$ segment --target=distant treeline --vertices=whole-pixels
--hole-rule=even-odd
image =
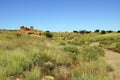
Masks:
[[[79,30],[73,30],[73,33],[81,33],[81,34],[94,32],[95,33],[99,33],[103,34],[115,32],[118,33],[120,33],[120,30],[115,31],[111,30],[101,30],[97,29],[94,31],[82,30],[77,31]],[[20,31],[18,30],[14,30],[4,29],[0,29],[0,31]],[[52,32],[50,31],[45,31],[48,32]]]
[[[96,29],[94,32],[95,33],[99,33],[103,34],[115,32],[120,33],[120,30],[116,31],[108,30],[109,31]],[[81,33],[82,34],[87,33],[91,33],[93,31],[82,30],[76,31],[78,30],[73,30],[74,33]]]

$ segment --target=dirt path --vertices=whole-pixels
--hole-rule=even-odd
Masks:
[[[111,79],[112,80],[120,80],[120,53],[115,52],[107,49],[103,49],[105,53],[105,61],[113,67],[113,71],[109,72],[108,75]],[[99,46],[99,43],[98,42],[94,42],[89,45],[90,46]],[[51,44],[47,44],[48,46],[52,48],[54,45],[55,44],[49,45]]]
[[[120,80],[120,53],[114,52],[110,50],[106,49],[103,49],[105,53],[105,58],[106,62],[110,64],[113,68],[114,71],[109,72],[108,75],[112,80]],[[99,43],[97,42],[94,43],[94,42],[89,45],[91,46],[99,46]]]
[[[120,80],[120,53],[114,52],[110,50],[104,49],[105,55],[105,59],[109,64],[113,66],[114,70],[115,71],[110,72],[109,75],[112,80]]]

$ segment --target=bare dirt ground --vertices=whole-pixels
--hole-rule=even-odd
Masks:
[[[110,50],[104,49],[105,54],[105,58],[106,62],[107,62],[111,65],[113,66],[114,71],[112,71],[109,73],[108,74],[112,80],[120,80],[120,53],[114,52]]]
[[[115,52],[107,49],[103,49],[105,53],[105,58],[106,62],[112,66],[113,70],[114,71],[109,72],[108,75],[112,80],[120,80],[120,53]],[[98,42],[94,42],[89,45],[91,46],[99,46],[99,43]]]

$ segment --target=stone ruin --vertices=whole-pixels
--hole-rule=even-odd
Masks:
[[[45,33],[46,32],[40,31],[35,31],[33,26],[30,26],[30,28],[23,26],[20,27],[20,32],[22,33],[31,34],[40,35],[44,35]]]
[[[34,29],[33,25],[32,27],[31,25],[30,28],[23,26],[21,26],[20,29],[20,31],[33,31]]]

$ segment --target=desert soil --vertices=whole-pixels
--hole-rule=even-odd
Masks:
[[[113,68],[113,71],[110,71],[108,74],[108,75],[111,79],[112,80],[120,80],[120,53],[115,52],[107,49],[103,49],[105,53],[105,61],[112,66],[110,67]],[[94,42],[89,45],[91,46],[99,46],[99,43],[97,42],[94,43]]]
[[[106,62],[110,64],[113,68],[113,71],[109,72],[108,74],[112,80],[120,80],[120,53],[114,52],[110,50],[104,49],[105,54],[105,58]]]

